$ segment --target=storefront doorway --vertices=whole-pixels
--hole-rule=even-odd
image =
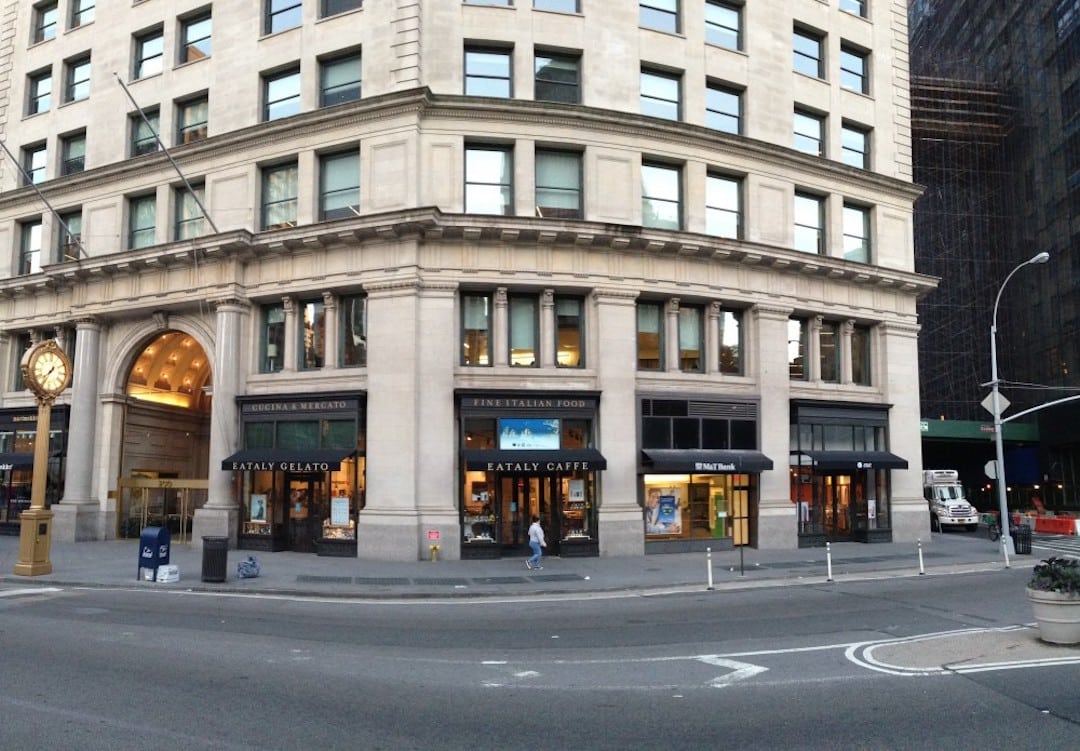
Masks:
[[[325,473],[286,473],[285,480],[289,500],[286,530],[286,541],[287,549],[297,552],[310,553],[315,552],[315,542],[322,537],[322,521],[329,516]]]
[[[529,548],[528,528],[534,515],[540,514],[547,544],[544,553],[550,555],[559,555],[559,533],[562,527],[559,477],[553,476],[536,476],[508,475],[500,477],[498,502],[502,527],[501,531],[504,553],[526,552]]]
[[[829,542],[850,541],[854,539],[854,532],[853,515],[855,510],[852,504],[852,477],[848,475],[829,475],[824,477],[824,487],[823,499],[826,537]]]

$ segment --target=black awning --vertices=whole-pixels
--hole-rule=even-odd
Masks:
[[[908,469],[908,461],[894,454],[884,451],[814,451],[791,452],[791,465],[796,466],[811,466],[815,469],[822,470],[855,470],[878,469]]]
[[[529,475],[556,474],[578,471],[606,470],[606,460],[597,449],[547,450],[486,450],[464,450],[462,453],[465,469]]]
[[[222,461],[222,469],[229,471],[249,471],[254,470],[304,472],[321,472],[338,470],[342,460],[354,454],[356,450],[348,449],[312,449],[308,450],[272,449],[247,449],[236,452]]]
[[[34,463],[34,453],[0,453],[0,471],[23,468],[32,468]]]
[[[757,450],[702,450],[643,449],[643,453],[646,467],[652,471],[709,474],[736,473],[757,473],[773,469],[773,461],[767,456]]]

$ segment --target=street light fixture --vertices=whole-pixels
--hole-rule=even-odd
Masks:
[[[1024,266],[1046,264],[1050,259],[1049,253],[1043,251],[1013,268],[1000,285],[994,304],[990,331],[992,406],[996,455],[996,474],[1002,544],[1005,558],[1005,567],[1009,567],[1008,549],[1011,542],[1010,526],[1007,505],[1002,427],[1002,410],[1000,398],[996,341],[998,308],[1003,291],[1013,276]]]

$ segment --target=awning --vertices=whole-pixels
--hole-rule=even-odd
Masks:
[[[222,461],[222,469],[229,471],[249,471],[253,470],[268,471],[313,472],[334,471],[340,469],[341,461],[355,453],[354,449],[311,449],[307,450],[273,449],[247,449],[236,452]]]
[[[773,461],[767,456],[757,450],[695,450],[643,449],[643,453],[646,466],[652,471],[659,472],[697,473],[708,474],[737,473],[757,473],[773,469]]]
[[[606,460],[597,449],[548,450],[486,450],[463,450],[462,455],[466,469],[530,475],[567,473],[577,471],[589,471],[606,469]]]
[[[908,461],[894,454],[884,451],[836,451],[814,450],[813,451],[791,452],[791,466],[810,466],[819,470],[856,470],[879,469],[908,469]]]
[[[0,471],[10,470],[20,468],[32,468],[34,463],[34,453],[0,453]]]

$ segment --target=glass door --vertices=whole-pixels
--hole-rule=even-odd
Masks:
[[[562,525],[556,491],[558,484],[556,477],[512,475],[499,477],[500,500],[500,525],[501,541],[506,552],[526,552],[529,548],[528,530],[534,515],[540,514],[547,544],[544,553],[551,555],[558,555],[558,541]]]
[[[851,494],[851,477],[847,475],[826,476],[824,485],[825,497],[826,531],[827,539],[832,542],[843,541],[849,541],[853,539],[853,532]]]
[[[325,477],[320,474],[286,474],[286,483],[288,502],[287,544],[289,549],[296,552],[315,552],[315,541],[321,537],[323,519],[328,517],[328,501],[325,490]]]

